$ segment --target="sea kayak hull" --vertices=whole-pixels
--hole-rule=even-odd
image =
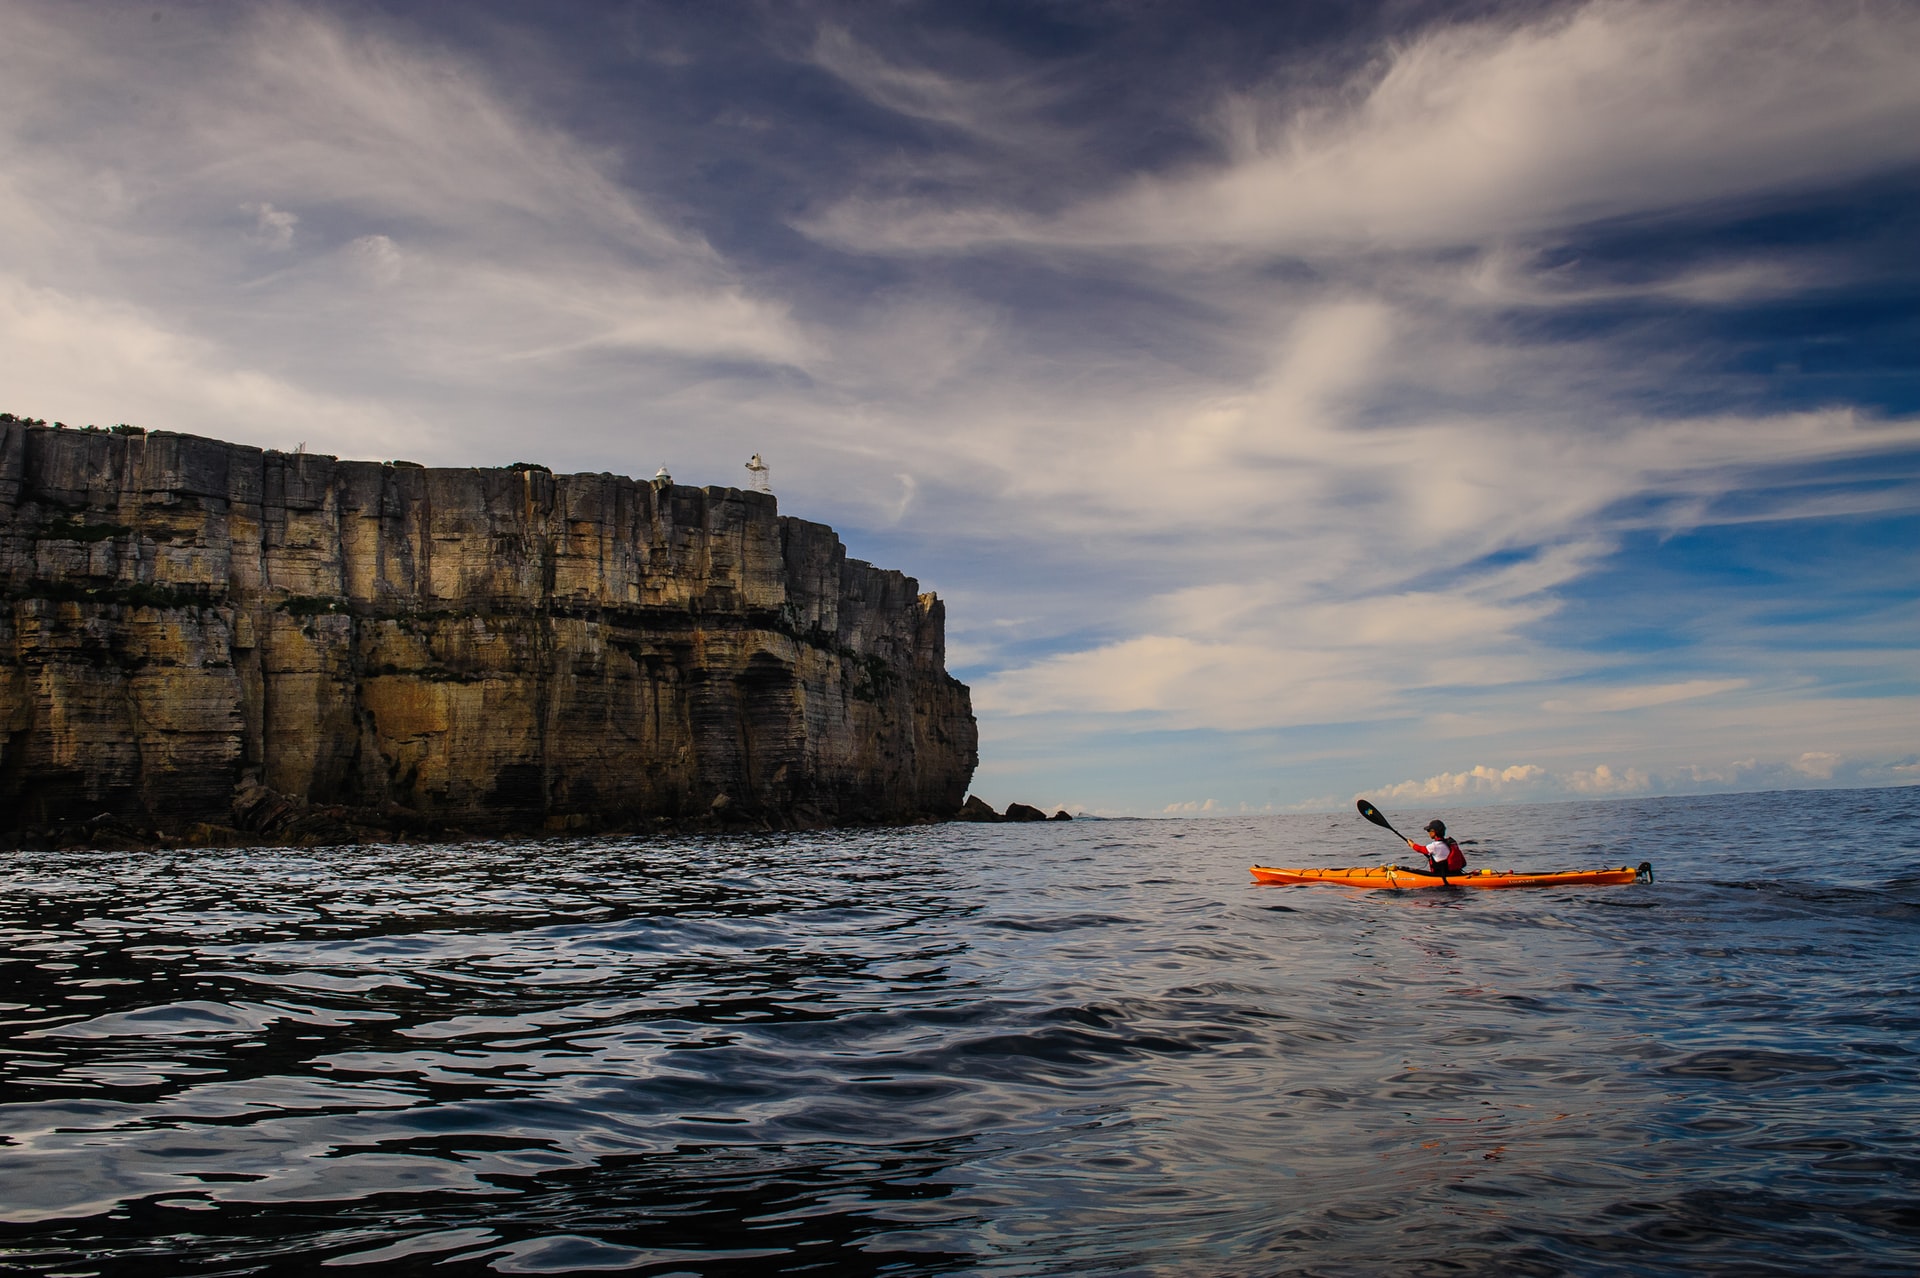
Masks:
[[[1377,889],[1420,889],[1445,887],[1491,889],[1542,887],[1622,885],[1652,879],[1652,867],[1647,862],[1638,867],[1539,873],[1486,870],[1475,870],[1441,877],[1388,866],[1365,868],[1278,868],[1255,866],[1251,871],[1256,881],[1265,884],[1324,884]]]

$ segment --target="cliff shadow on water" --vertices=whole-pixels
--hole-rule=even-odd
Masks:
[[[759,828],[943,819],[958,810],[978,757],[968,689],[944,671],[944,607],[909,577],[850,559],[831,528],[780,515],[770,494],[597,474],[556,475],[539,466],[447,470],[264,450],[168,432],[69,430],[0,417],[0,838],[8,842],[329,841],[368,835],[641,829],[664,822]]]

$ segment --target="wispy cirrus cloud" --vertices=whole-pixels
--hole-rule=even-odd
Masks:
[[[1511,19],[1440,25],[1393,48],[1339,94],[1306,102],[1282,90],[1242,93],[1223,101],[1222,157],[1175,175],[1150,174],[1052,216],[985,204],[959,209],[904,199],[844,201],[821,213],[810,228],[838,242],[920,251],[953,250],[995,241],[1097,247],[1203,247],[1313,254],[1353,246],[1421,248],[1538,234],[1566,225],[1847,178],[1920,158],[1911,124],[1920,105],[1908,55],[1920,40],[1920,20],[1909,6],[1867,3],[1840,11],[1789,4],[1689,4],[1666,0],[1604,0]]]
[[[401,32],[290,4],[255,7],[234,23],[148,22],[120,6],[80,12],[14,0],[4,10],[13,38],[0,51],[0,73],[32,107],[0,123],[0,167],[15,198],[1,217],[0,277],[13,281],[10,340],[22,351],[62,330],[61,313],[101,306],[133,311],[165,339],[148,344],[139,379],[116,375],[113,362],[61,365],[59,378],[33,378],[14,393],[40,392],[49,412],[124,417],[232,434],[255,428],[219,393],[195,397],[209,361],[244,368],[271,405],[280,384],[288,395],[268,416],[298,416],[298,400],[335,394],[321,384],[352,384],[384,400],[411,399],[414,416],[497,389],[503,360],[525,366],[521,384],[557,386],[585,360],[624,355],[798,366],[817,353],[779,300],[756,295],[698,232],[670,224],[619,178],[613,158],[528,115],[486,68],[401,38]],[[166,110],[129,109],[128,84]]]
[[[929,66],[887,57],[840,23],[828,20],[817,28],[808,55],[810,61],[877,106],[885,110],[1002,144],[1028,145],[1043,133],[1063,142],[1065,134],[1038,123],[1053,95],[1039,76],[1019,73],[952,75]],[[988,46],[977,51],[991,56],[995,51]]]
[[[14,404],[57,406],[74,417],[74,424],[111,424],[133,415],[181,427],[216,421],[224,439],[286,449],[307,441],[350,455],[383,459],[452,445],[444,426],[429,416],[373,397],[315,389],[261,370],[219,345],[172,329],[140,309],[121,302],[74,297],[0,278],[0,343],[6,347],[5,389]]]
[[[1618,687],[1577,697],[1550,699],[1541,703],[1542,710],[1563,713],[1613,713],[1707,697],[1748,687],[1751,681],[1744,678],[1731,679],[1698,679],[1666,684]]]

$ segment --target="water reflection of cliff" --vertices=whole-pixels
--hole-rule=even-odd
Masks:
[[[266,451],[186,435],[62,431],[10,419],[0,426],[0,829],[16,833],[78,822],[122,832],[317,838],[371,824],[399,831],[644,828],[661,819],[772,826],[946,817],[958,809],[978,756],[968,690],[945,673],[943,605],[906,576],[849,559],[831,528],[778,515],[771,495],[599,474],[556,475],[542,468],[435,469]]]

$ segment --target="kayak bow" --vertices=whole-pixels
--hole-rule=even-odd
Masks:
[[[1640,881],[1652,882],[1652,865],[1644,861],[1639,867],[1538,873],[1503,870],[1472,870],[1443,877],[1392,866],[1365,868],[1277,868],[1256,866],[1250,869],[1257,883],[1289,885],[1323,883],[1364,888],[1395,889],[1437,888],[1444,886],[1493,889],[1537,887],[1622,885]]]

